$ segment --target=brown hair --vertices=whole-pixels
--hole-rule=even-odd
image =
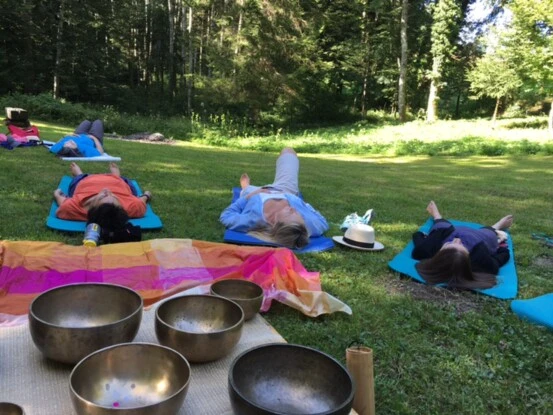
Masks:
[[[273,242],[292,249],[305,247],[309,242],[309,235],[305,224],[296,222],[278,222],[272,226],[267,225],[258,227],[250,231],[249,233],[258,238],[269,242]]]
[[[476,288],[483,289],[490,288],[496,285],[496,276],[491,274],[483,273],[476,273],[472,271],[470,260],[468,253],[454,248],[446,248],[442,249],[431,258],[420,262],[416,264],[416,268],[420,275],[430,284],[438,284],[442,283],[451,288],[470,289]]]

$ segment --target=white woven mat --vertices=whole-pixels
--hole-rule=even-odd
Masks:
[[[24,408],[26,415],[57,415],[74,414],[69,391],[69,377],[72,367],[47,360],[33,344],[29,331],[28,324],[16,327],[0,329],[0,401],[16,403]],[[179,414],[208,415],[224,415],[232,413],[227,387],[228,371],[232,360],[243,351],[255,346],[268,343],[286,341],[259,315],[245,323],[240,341],[229,355],[215,362],[203,364],[191,364],[192,370],[191,384]],[[144,312],[142,323],[135,341],[157,343],[154,327],[154,316],[155,308]]]

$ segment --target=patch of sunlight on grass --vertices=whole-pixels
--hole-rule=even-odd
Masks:
[[[452,164],[468,166],[477,164],[480,167],[487,168],[502,167],[509,164],[511,161],[508,157],[500,156],[492,158],[488,157],[478,157],[474,156],[468,159],[452,158],[450,159]]]

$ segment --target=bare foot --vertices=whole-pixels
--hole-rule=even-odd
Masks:
[[[240,178],[240,183],[242,191],[250,185],[250,179],[247,173],[243,173]]]
[[[59,205],[61,205],[67,198],[67,196],[63,193],[61,189],[60,190],[59,188],[54,191],[54,198],[58,204]]]
[[[115,176],[121,177],[120,176],[120,171],[119,167],[116,163],[112,162],[110,164],[110,172]]]
[[[493,228],[498,230],[502,230],[507,229],[513,224],[513,215],[507,215],[499,220],[496,224],[492,225]]]
[[[70,167],[71,172],[74,177],[75,177],[83,173],[81,169],[75,162],[71,162]]]
[[[426,209],[428,212],[435,220],[439,219],[443,218],[442,217],[434,201],[430,201]]]

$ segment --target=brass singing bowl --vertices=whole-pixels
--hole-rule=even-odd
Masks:
[[[142,317],[143,302],[141,296],[131,289],[116,285],[106,284],[87,283],[67,285],[49,290],[36,297],[30,306],[29,325],[32,338],[39,350],[48,358],[65,363],[73,364],[95,351],[111,345],[132,341],[137,334]]]
[[[244,352],[233,360],[229,371],[228,386],[231,403],[235,413],[242,415],[290,415],[294,414],[331,415],[345,415],[350,413],[354,396],[354,384],[351,375],[336,359],[320,351],[304,346],[280,343],[275,343],[255,347]]]
[[[254,317],[261,307],[263,300],[263,289],[252,281],[233,279],[232,279],[218,281],[211,285],[211,294],[227,298],[235,302],[241,306],[244,312],[244,319],[247,321]]]
[[[155,329],[157,338],[160,343],[176,350],[186,357],[189,362],[206,362],[215,360],[227,355],[238,342],[241,336],[244,318],[242,307],[232,301],[222,297],[207,295],[189,295],[170,299],[161,304],[156,311]]]
[[[155,344],[145,343],[125,343],[108,347],[95,352],[81,360],[70,373],[70,388],[72,403],[78,415],[166,415],[177,414],[183,403],[189,386],[191,372],[189,364],[181,354],[169,348]]]
[[[0,415],[24,415],[24,412],[21,406],[17,405],[13,403],[5,402],[0,402]]]

